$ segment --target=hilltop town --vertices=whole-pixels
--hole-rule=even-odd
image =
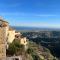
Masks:
[[[0,60],[53,60],[54,58],[54,57],[47,48],[40,46],[42,45],[39,46],[35,43],[30,41],[19,32],[9,26],[9,23],[6,21],[4,20],[6,19],[0,18]]]
[[[20,40],[20,44],[23,44],[25,47],[27,44],[27,43],[26,39],[27,41],[26,37],[21,36],[21,34],[22,33],[18,32],[9,26],[9,23],[6,21],[1,17],[0,18],[0,60],[6,60],[6,49],[8,49],[10,43],[12,43],[14,39],[19,39]]]

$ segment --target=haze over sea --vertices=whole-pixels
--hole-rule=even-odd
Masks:
[[[60,31],[60,28],[46,28],[36,27],[32,27],[20,26],[12,26],[14,29],[19,30],[24,30],[22,31],[26,30],[24,31],[28,30],[32,31],[33,30],[38,31],[42,30],[43,31]]]

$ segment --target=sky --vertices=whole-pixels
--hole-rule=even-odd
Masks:
[[[2,16],[5,20],[9,22],[11,26],[26,26],[31,27],[29,26],[34,27],[41,27],[56,28],[60,28],[60,0],[0,0],[0,16]]]

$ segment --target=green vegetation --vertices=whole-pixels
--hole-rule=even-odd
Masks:
[[[53,60],[54,57],[51,55],[49,50],[45,48],[40,45],[40,46],[33,42],[31,42],[29,41],[28,49],[26,50],[25,51],[25,47],[19,43],[19,40],[14,40],[10,45],[9,43],[9,48],[7,50],[7,56],[20,55],[23,57],[23,60],[45,60],[46,59]]]
[[[20,44],[18,40],[14,40],[10,45],[9,43],[9,48],[7,50],[7,55],[17,55],[22,54],[22,53],[24,50],[24,46]]]
[[[29,42],[29,50],[28,50],[31,54],[34,60],[36,59],[37,60],[43,60],[48,59],[49,60],[53,60],[54,58],[48,49],[40,45],[37,45],[37,44],[33,42]],[[31,50],[32,50],[32,51],[31,52]]]
[[[33,59],[34,60],[40,60],[39,56],[36,54],[32,48],[28,48],[27,51],[27,53],[31,55]]]

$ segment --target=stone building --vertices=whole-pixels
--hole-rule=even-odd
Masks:
[[[19,35],[20,37],[21,33],[14,30],[13,28],[9,27],[8,33],[8,37],[7,41],[8,43],[12,43],[14,41],[15,37],[15,35]]]
[[[22,44],[26,47],[28,42],[27,41],[26,37],[20,37],[21,35],[21,33],[17,32],[13,29],[9,27],[9,24],[6,20],[5,22],[4,19],[0,17],[0,60],[6,60],[6,51],[8,44],[8,43],[12,43],[16,36],[17,34],[20,38],[19,37],[20,44]]]
[[[0,19],[0,60],[6,60],[6,42],[7,38],[8,30],[9,27],[8,22],[4,21],[4,19]]]
[[[15,30],[11,28],[9,28],[8,33],[8,37],[7,41],[8,43],[12,43],[15,38]]]
[[[27,43],[27,38],[25,37],[21,37],[20,40],[20,44],[24,45],[25,46],[26,46],[28,42]]]
[[[15,40],[18,40],[22,46],[23,44],[26,50],[28,47],[28,43],[29,43],[27,38],[23,36],[17,35],[15,35]]]

